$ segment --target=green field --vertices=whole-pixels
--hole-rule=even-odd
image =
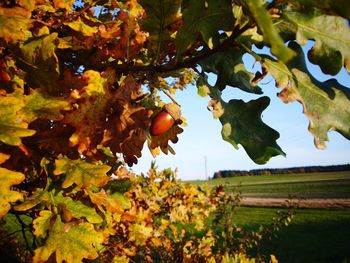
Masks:
[[[261,250],[265,255],[274,254],[280,262],[294,263],[315,262],[319,263],[350,262],[350,209],[296,209],[296,214],[290,225],[284,228],[277,233],[278,235],[270,240],[263,240]],[[226,191],[231,192],[235,192],[240,191],[243,196],[286,197],[290,195],[297,195],[306,197],[320,198],[324,197],[329,198],[350,198],[350,172],[340,172],[338,173],[325,173],[301,174],[246,176],[211,180],[206,182],[195,181],[190,183],[197,184],[206,184],[210,186],[214,186],[223,185]],[[238,207],[235,212],[234,217],[235,224],[246,229],[258,229],[260,225],[268,225],[272,223],[272,219],[278,210],[283,210],[283,208],[251,207]]]
[[[271,240],[265,240],[262,244],[262,252],[267,255],[274,254],[280,262],[296,263],[303,262],[333,262],[344,262],[344,260],[350,261],[350,209],[297,209],[291,224],[283,229]],[[261,225],[267,225],[271,224],[277,210],[272,208],[257,208],[239,207],[234,217],[234,223],[247,229],[256,229]]]
[[[236,192],[240,191],[243,195],[246,194],[266,195],[272,194],[271,196],[279,195],[282,197],[286,197],[289,195],[301,195],[313,197],[323,196],[347,198],[350,198],[350,172],[340,172],[338,173],[321,173],[305,174],[271,175],[249,176],[244,176],[210,180],[205,182],[201,181],[195,181],[190,183],[197,184],[205,184],[212,186],[223,185],[228,192]]]

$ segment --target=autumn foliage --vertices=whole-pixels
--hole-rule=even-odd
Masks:
[[[328,1],[198,0],[79,0],[7,0],[0,3],[0,205],[1,235],[20,243],[10,244],[25,253],[18,253],[23,261],[44,262],[79,262],[83,260],[97,260],[103,262],[153,261],[170,262],[237,262],[250,260],[246,253],[250,244],[243,242],[259,239],[260,235],[238,238],[239,231],[227,217],[226,204],[236,205],[236,199],[218,189],[205,189],[178,182],[171,171],[157,172],[153,165],[147,175],[137,176],[125,168],[137,163],[146,144],[153,155],[173,153],[171,143],[177,143],[183,118],[177,121],[165,133],[155,136],[149,130],[155,117],[168,101],[162,101],[160,93],[170,97],[190,84],[196,84],[200,96],[210,96],[209,108],[222,125],[222,137],[236,148],[241,145],[253,161],[259,164],[266,163],[271,157],[285,154],[276,142],[280,134],[262,121],[261,115],[271,100],[263,95],[263,86],[258,83],[270,73],[281,90],[278,96],[286,103],[297,101],[303,105],[304,112],[310,121],[309,130],[314,135],[316,147],[324,148],[328,130],[335,130],[350,139],[349,89],[333,79],[322,82],[312,76],[305,65],[306,60],[318,65],[324,73],[334,75],[343,69],[350,71],[350,32],[349,28],[350,6],[348,0]],[[227,102],[221,96],[223,89],[234,87],[260,97],[248,102],[235,98]],[[245,68],[242,57],[249,53],[261,66],[261,71],[253,73]],[[217,77],[214,86],[208,83],[208,75],[214,73]],[[306,56],[302,46],[308,43],[311,47]]]

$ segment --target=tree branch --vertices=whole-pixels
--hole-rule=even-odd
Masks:
[[[238,46],[235,42],[235,39],[248,29],[251,27],[248,23],[244,27],[233,32],[231,36],[223,41],[223,42],[212,49],[206,49],[198,55],[185,60],[174,63],[170,63],[157,65],[141,65],[119,64],[115,61],[109,63],[101,64],[84,64],[85,68],[100,70],[104,70],[108,67],[113,67],[118,73],[122,73],[126,74],[128,73],[143,72],[153,72],[164,73],[174,71],[185,68],[192,68],[196,67],[199,62],[204,59],[214,54],[223,50],[228,47],[233,45]]]

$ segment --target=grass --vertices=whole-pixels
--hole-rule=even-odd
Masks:
[[[280,262],[294,263],[301,262],[318,262],[322,263],[331,262],[342,262],[346,259],[350,261],[350,210],[346,209],[298,209],[296,215],[291,224],[280,231],[277,236],[269,240],[265,240],[262,244],[262,250],[266,255],[273,254],[278,258]],[[261,225],[270,225],[277,210],[272,208],[255,208],[239,207],[235,216],[235,221],[237,225],[250,229],[256,229]]]
[[[231,192],[235,192],[240,191],[244,194],[278,194],[286,196],[290,194],[295,195],[327,195],[333,197],[337,197],[350,198],[350,172],[339,172],[335,173],[324,173],[302,174],[274,175],[249,176],[235,177],[220,179],[216,179],[205,182],[202,181],[190,182],[194,184],[208,184],[209,186],[222,185],[224,186],[226,191]]]
[[[230,185],[234,186],[243,185],[251,185],[271,183],[290,182],[297,182],[314,181],[329,180],[346,179],[350,179],[350,171],[343,172],[321,173],[292,174],[272,175],[243,176],[217,179],[213,179],[208,181],[191,181],[188,183],[197,184],[206,184],[214,186],[217,185]]]
[[[278,258],[279,262],[290,263],[311,263],[315,262],[319,263],[350,262],[350,209],[297,209],[296,214],[290,225],[280,230],[277,235],[270,240],[264,240],[261,244],[261,250],[263,254],[268,255],[273,254]],[[190,182],[194,184],[207,184],[210,186],[223,185],[226,191],[235,191],[240,190],[243,194],[260,195],[267,197],[297,195],[328,197],[335,197],[350,198],[350,172],[336,172],[334,173],[292,174],[276,175],[246,176],[210,180],[206,182],[200,181]],[[260,225],[268,225],[272,223],[277,211],[282,209],[262,207],[238,207],[234,216],[234,220],[235,224],[249,230],[258,229]]]
[[[243,185],[239,187],[229,186],[225,187],[225,190],[229,192],[240,190],[243,193],[272,193],[291,194],[295,195],[300,194],[319,194],[336,195],[340,195],[344,197],[350,197],[350,179],[346,180],[336,180],[324,181],[306,182],[294,182],[276,183],[272,183],[257,185]]]

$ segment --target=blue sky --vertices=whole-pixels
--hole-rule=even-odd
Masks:
[[[196,86],[189,86],[185,91],[176,93],[175,98],[182,107],[183,116],[187,119],[188,126],[184,128],[184,132],[180,134],[178,143],[172,145],[177,155],[166,155],[162,154],[154,159],[151,155],[146,145],[143,151],[143,156],[139,159],[139,163],[131,168],[137,173],[146,172],[150,166],[152,159],[161,168],[178,168],[178,177],[182,180],[202,180],[217,171],[234,169],[247,170],[259,168],[274,168],[315,165],[326,165],[350,163],[350,142],[341,135],[333,131],[328,133],[329,141],[325,150],[316,149],[313,142],[313,137],[308,130],[308,120],[302,112],[302,105],[296,102],[285,104],[275,95],[279,92],[271,76],[267,77],[259,83],[263,89],[265,95],[269,96],[271,100],[270,106],[263,113],[263,121],[281,134],[277,142],[286,154],[286,157],[280,156],[274,157],[265,165],[258,165],[249,159],[244,149],[240,146],[238,150],[221,138],[221,125],[219,120],[215,120],[207,109],[209,98],[198,97]],[[248,94],[232,87],[227,87],[223,93],[223,98],[227,101],[232,98],[247,100],[258,98],[260,96]],[[350,76],[344,69],[335,77],[341,84],[350,88]],[[309,69],[315,77],[322,81],[332,77],[321,73],[320,69],[316,66],[309,64]],[[254,61],[248,55],[244,57],[247,70],[252,70]],[[209,82],[215,83],[215,76],[211,76]],[[207,169],[205,169],[205,157],[207,161]]]

